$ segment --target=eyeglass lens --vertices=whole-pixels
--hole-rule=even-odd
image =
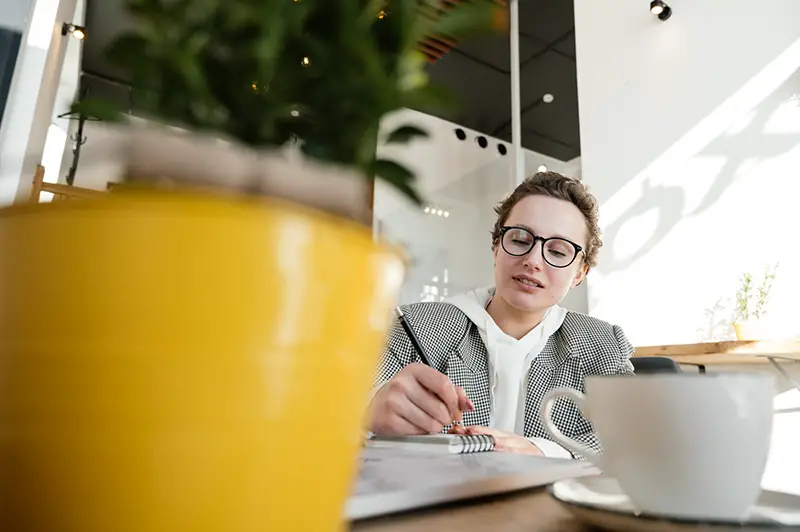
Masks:
[[[569,265],[574,259],[577,254],[577,250],[569,241],[559,238],[553,238],[546,240],[543,244],[542,252],[545,261],[555,267],[564,267]],[[533,234],[526,230],[521,228],[511,228],[504,233],[503,238],[502,245],[505,251],[511,255],[520,256],[527,253],[534,247],[536,239]]]

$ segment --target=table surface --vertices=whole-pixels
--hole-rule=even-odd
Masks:
[[[772,356],[782,359],[790,359],[800,361],[800,340],[795,339],[787,340],[761,341],[730,341],[636,347],[634,356],[663,356],[671,358],[679,363],[710,365],[719,364],[763,364],[768,363],[767,357]]]
[[[544,489],[535,489],[502,496],[470,501],[390,516],[355,522],[351,526],[352,532],[383,532],[440,531],[451,530],[463,532],[588,532],[590,529],[575,518],[548,495]]]

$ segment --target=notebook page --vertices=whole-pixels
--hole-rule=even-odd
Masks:
[[[364,448],[361,453],[359,474],[351,496],[344,512],[349,519],[359,519],[463,499],[546,485],[560,479],[596,475],[600,470],[586,461],[570,460],[501,453],[445,454],[439,452],[380,448]]]

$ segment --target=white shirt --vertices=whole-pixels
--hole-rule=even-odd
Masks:
[[[494,294],[494,288],[482,288],[453,297],[447,301],[461,309],[478,328],[488,354],[489,382],[491,402],[490,427],[523,435],[528,371],[533,361],[539,354],[550,337],[561,325],[566,315],[566,310],[558,306],[550,307],[541,323],[519,340],[508,335],[500,329],[485,309]],[[544,438],[527,438],[538,447],[546,457],[571,458],[571,453],[556,443]]]

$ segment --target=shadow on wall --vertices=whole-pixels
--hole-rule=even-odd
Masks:
[[[685,189],[680,186],[654,184],[650,177],[643,184],[639,199],[604,230],[605,244],[608,250],[603,258],[603,269],[608,273],[626,269],[658,245],[680,220],[701,215],[717,202],[732,183],[736,181],[738,172],[755,160],[777,158],[800,145],[800,128],[795,127],[793,131],[772,133],[763,133],[773,115],[785,105],[796,105],[800,110],[800,96],[796,95],[787,100],[771,98],[742,118],[747,122],[746,126],[721,134],[694,157],[725,160],[722,167],[695,208],[686,213],[687,199]],[[654,229],[633,251],[621,252],[629,246],[620,236],[623,229],[637,217],[654,213],[657,219]],[[800,70],[785,83],[800,85]]]
[[[714,304],[703,311],[704,321],[701,327],[698,328],[697,333],[698,340],[703,342],[722,341],[735,339],[735,335],[733,332],[733,322],[730,307],[730,301],[726,298],[719,298]]]

